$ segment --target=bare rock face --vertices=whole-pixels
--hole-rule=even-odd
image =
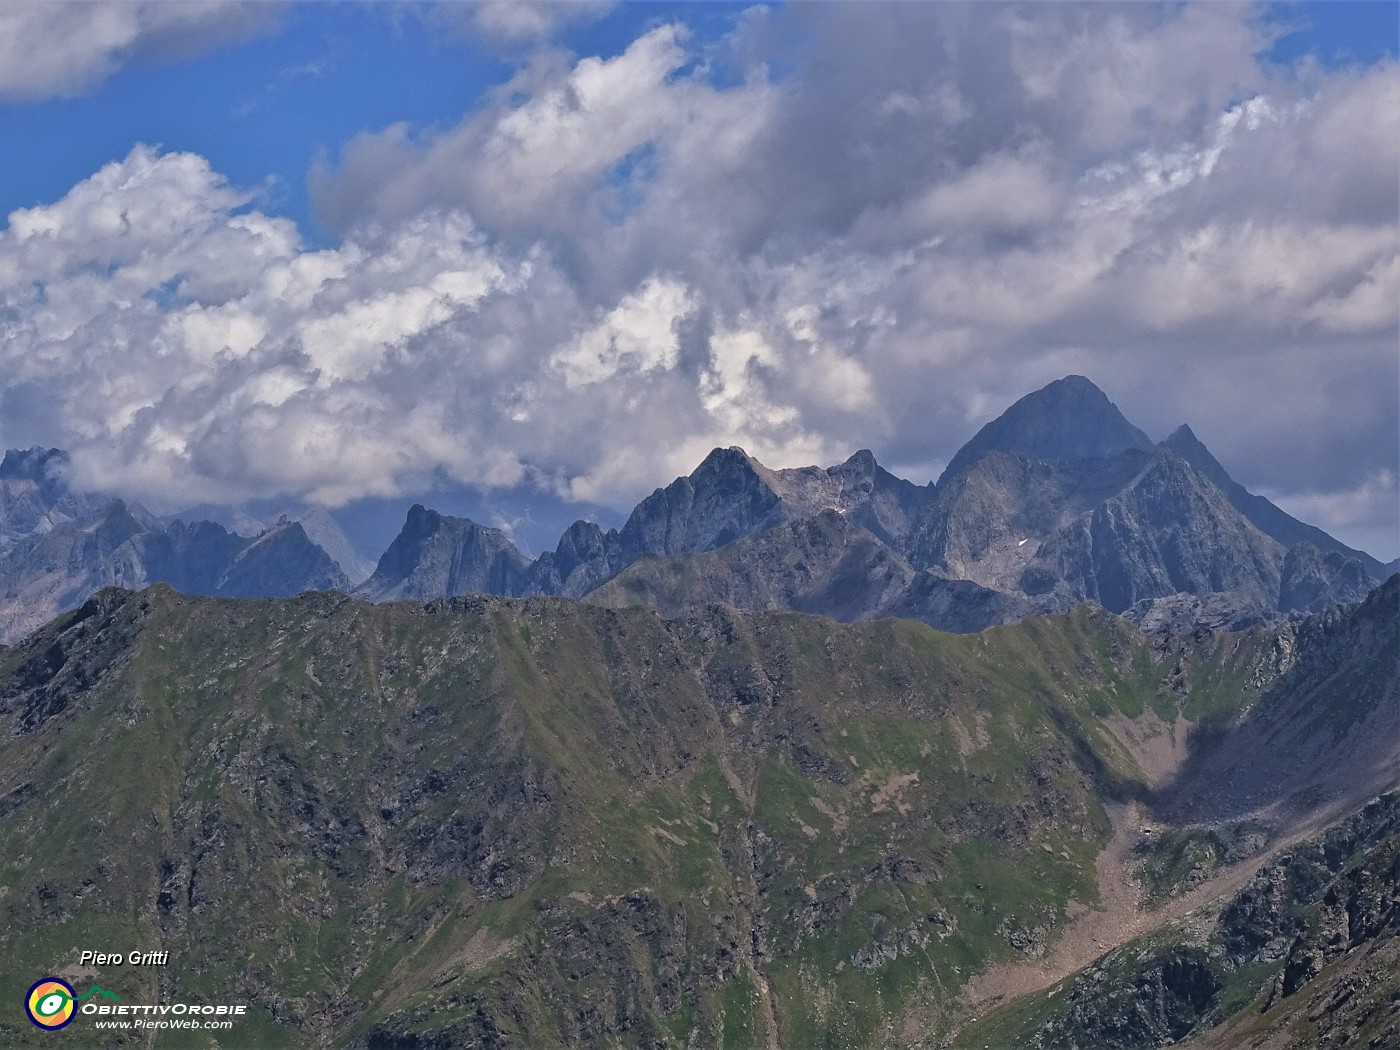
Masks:
[[[1182,593],[1156,598],[1142,599],[1122,614],[1149,636],[1173,637],[1200,627],[1215,631],[1242,631],[1271,619],[1272,606],[1249,596],[1231,592],[1219,592],[1203,596]]]
[[[738,447],[714,450],[690,476],[677,480],[643,500],[632,513],[619,536],[623,556],[630,561],[645,554],[690,554],[706,551],[779,525],[790,517],[771,480],[773,475]]]
[[[409,512],[403,529],[382,557],[373,575],[357,589],[357,594],[375,601],[398,599],[424,600],[470,593],[521,594],[525,588],[530,561],[499,530],[478,525],[468,519],[445,516],[416,504]]]
[[[1209,480],[1176,455],[1164,451],[1154,454],[1140,474],[1120,492],[1051,536],[1021,579],[1021,588],[1032,595],[1063,589],[1073,596],[1091,599],[1118,613],[1140,600],[1180,593],[1203,595],[1229,590],[1271,605],[1277,598],[1283,551],[1276,542],[1250,525]]]
[[[1374,583],[1362,561],[1336,551],[1323,551],[1307,541],[1288,549],[1282,566],[1278,607],[1282,611],[1319,612],[1338,602],[1357,602],[1363,600]]]
[[[560,539],[555,551],[543,554],[531,567],[527,594],[556,595],[579,597],[603,583],[628,563],[623,555],[617,530],[604,531],[592,522],[578,521],[568,528]]]
[[[1162,442],[1161,447],[1172,451],[1195,467],[1221,489],[1234,507],[1257,528],[1287,548],[1306,543],[1326,553],[1333,553],[1359,561],[1364,572],[1380,582],[1390,574],[1375,558],[1340,543],[1320,529],[1297,520],[1263,497],[1250,493],[1238,484],[1200,441],[1188,425],[1184,424]]]

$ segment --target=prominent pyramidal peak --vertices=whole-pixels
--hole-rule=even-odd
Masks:
[[[1130,450],[1150,450],[1154,444],[1143,432],[1131,424],[1101,390],[1085,377],[1072,375],[1056,381],[1020,399],[996,419],[985,425],[951,460],[942,478],[952,478],[993,450],[1017,453],[1036,460],[1067,461],[1105,457]]]

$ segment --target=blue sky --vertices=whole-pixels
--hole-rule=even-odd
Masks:
[[[22,216],[0,232],[0,323],[8,325],[0,434],[8,445],[63,444],[92,481],[161,506],[283,498],[370,509],[385,522],[413,498],[521,527],[538,548],[574,513],[608,514],[695,465],[711,445],[741,444],[773,466],[836,462],[861,446],[916,482],[930,479],[980,424],[1024,392],[1070,371],[1088,374],[1155,438],[1186,420],[1244,484],[1384,558],[1400,553],[1396,473],[1395,242],[1396,3],[1229,5],[681,4],[244,4],[0,7],[0,214]]]
[[[307,192],[307,173],[317,156],[333,154],[356,133],[402,122],[423,133],[453,124],[479,103],[487,90],[509,78],[516,48],[501,49],[478,37],[446,31],[405,4],[316,3],[291,6],[271,31],[252,40],[187,57],[133,62],[91,91],[77,97],[0,103],[0,155],[10,158],[0,190],[0,213],[53,201],[101,165],[125,156],[136,142],[201,153],[234,182],[244,187],[267,187],[262,206],[293,218],[312,240],[326,241],[329,233],[316,227]],[[597,21],[565,32],[557,43],[581,54],[616,55],[651,25],[680,19],[701,39],[724,35],[747,4],[625,4]]]

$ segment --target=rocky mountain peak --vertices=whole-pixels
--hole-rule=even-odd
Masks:
[[[878,468],[877,462],[872,452],[868,449],[861,449],[850,456],[841,466],[842,472],[869,476],[873,476]]]
[[[398,598],[426,599],[475,592],[516,595],[524,590],[530,562],[499,529],[481,525],[469,519],[443,515],[416,503],[409,511],[402,530],[382,556],[373,574],[355,592],[375,600]]]
[[[1287,548],[1305,543],[1321,551],[1334,553],[1356,561],[1364,572],[1374,579],[1383,579],[1386,574],[1382,565],[1368,554],[1348,547],[1319,529],[1294,518],[1265,498],[1250,492],[1232,478],[1226,469],[1198,438],[1188,425],[1183,424],[1159,445],[1159,449],[1170,451],[1187,462],[1220,489],[1239,512],[1257,528]]]
[[[663,489],[656,490],[636,507],[621,531],[622,548],[628,560],[646,554],[678,554],[708,550],[781,523],[787,516],[774,485],[774,475],[737,446],[714,449],[690,476],[679,478]]]
[[[727,447],[717,447],[712,450],[692,473],[689,477],[695,481],[711,476],[727,476],[757,474],[763,467],[741,447],[736,445]]]
[[[997,450],[1022,454],[1034,460],[1065,461],[1099,458],[1134,449],[1149,450],[1154,444],[1143,432],[1131,424],[1101,390],[1085,377],[1070,375],[1023,397],[983,428],[952,458],[940,481],[954,477],[989,452]]]
[[[1231,483],[1228,472],[1209,451],[1187,424],[1182,424],[1158,446],[1169,450],[1188,462],[1218,485],[1223,487]]]

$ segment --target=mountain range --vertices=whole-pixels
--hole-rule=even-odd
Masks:
[[[301,523],[285,519],[253,536],[238,535],[211,521],[161,521],[141,507],[119,499],[72,492],[63,479],[68,457],[59,450],[8,451],[0,465],[0,640],[13,641],[64,611],[75,607],[103,586],[138,588],[164,581],[187,593],[243,597],[288,596],[305,590],[348,589],[351,581],[323,548],[311,540]]]
[[[888,616],[917,619],[944,630],[967,632],[1092,601],[1135,618],[1153,615],[1154,605],[1182,594],[1209,601],[1213,617],[1238,625],[1358,600],[1396,568],[1346,546],[1237,484],[1186,425],[1155,445],[1088,379],[1070,375],[1024,397],[970,438],[935,483],[919,486],[888,473],[867,450],[829,468],[769,469],[739,448],[715,449],[694,471],[642,499],[619,530],[580,520],[567,529],[553,550],[531,559],[503,531],[416,505],[372,570],[323,509],[302,507],[247,536],[210,521],[164,520],[114,498],[72,492],[63,481],[66,456],[57,450],[10,451],[0,469],[0,639],[12,641],[108,584],[136,587],[162,581],[190,594],[279,597],[307,590],[343,590],[371,600],[425,600],[471,594],[577,597],[609,606],[646,605],[672,616],[714,601],[744,610],[793,609],[850,621]]]
[[[477,592],[514,596],[562,595],[613,605],[645,604],[671,615],[714,601],[749,610],[785,608],[824,614],[846,621],[892,615],[921,620],[944,630],[971,631],[1092,600],[1115,612],[1148,615],[1154,602],[1179,594],[1215,598],[1214,607],[1240,624],[1363,598],[1391,569],[1238,486],[1186,425],[1156,445],[1085,378],[1071,375],[1023,398],[980,431],[957,453],[937,483],[920,487],[884,471],[867,450],[834,467],[770,470],[738,448],[715,449],[695,471],[642,500],[619,531],[578,521],[554,549],[531,562],[500,531],[414,507],[402,532],[357,594],[373,600],[444,597]]]

